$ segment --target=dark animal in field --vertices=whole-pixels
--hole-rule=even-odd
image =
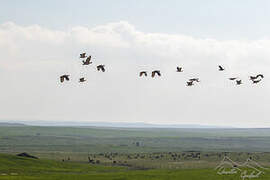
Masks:
[[[199,79],[200,78],[192,78],[190,79],[189,80],[189,81],[194,82],[200,82]]]
[[[62,83],[66,80],[67,81],[71,80],[69,79],[69,75],[63,75],[61,76],[60,77],[60,82]]]
[[[156,74],[159,76],[161,76],[161,74],[159,70],[154,70],[156,71],[152,71],[152,78],[154,78]]]
[[[226,69],[224,68],[220,65],[217,67],[219,67],[219,71],[224,71]]]
[[[39,158],[34,156],[27,154],[29,153],[24,152],[24,153],[17,154],[17,156],[22,157],[30,158],[37,159]]]
[[[262,79],[258,79],[260,80],[252,80],[253,84],[259,83]]]
[[[242,84],[242,80],[236,80],[236,85],[241,85]]]
[[[92,64],[91,60],[91,56],[88,56],[85,61],[81,61],[83,62],[83,65],[87,65]]]
[[[177,67],[177,72],[183,72],[182,67]]]
[[[80,56],[80,58],[86,58],[86,53],[81,53]]]
[[[105,65],[99,65],[98,64],[97,69],[98,71],[102,70],[100,71],[105,72]]]
[[[238,78],[234,77],[233,78],[229,78],[229,80],[236,80]]]
[[[147,72],[145,71],[141,71],[139,74],[140,77],[144,75],[145,76],[147,76]]]
[[[86,80],[84,77],[82,78],[81,79],[80,77],[79,82],[85,82]]]
[[[188,81],[187,84],[187,86],[193,86],[193,84],[194,86],[193,81]]]

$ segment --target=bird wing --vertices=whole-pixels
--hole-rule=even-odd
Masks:
[[[60,78],[60,79],[61,84],[64,80],[64,77],[62,75]]]
[[[188,81],[187,84],[188,86],[192,86],[193,85],[193,81]]]
[[[255,77],[259,78],[258,77],[264,78],[265,77],[261,74],[260,74]]]
[[[86,60],[87,63],[90,63],[91,59],[91,56],[88,56]]]

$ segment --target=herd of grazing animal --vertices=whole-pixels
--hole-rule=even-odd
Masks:
[[[80,59],[84,59],[86,60],[82,60],[82,65],[89,65],[93,63],[91,60],[91,55],[89,56],[86,55],[86,53],[81,53],[80,55]],[[253,84],[256,84],[260,82],[264,77],[264,75],[263,74],[259,74],[255,76],[249,76]],[[194,83],[200,83],[199,78],[190,78],[186,83],[187,86],[192,86],[196,84]],[[243,84],[242,80],[237,77],[230,77],[229,80],[237,82],[236,83],[236,85],[240,85]],[[153,70],[151,73],[151,77],[154,78],[157,76],[160,77],[161,75],[161,71],[159,70]],[[65,75],[60,76],[60,82],[63,83],[64,81],[68,81],[70,80],[69,76],[71,75],[63,74]],[[98,72],[99,71],[105,72],[105,65],[101,64],[96,66]],[[146,78],[148,74],[147,71],[143,71],[139,72],[139,77],[145,76]],[[183,68],[177,66],[176,68],[176,72],[183,72]],[[220,65],[218,65],[218,71],[225,71],[225,68]],[[86,79],[85,77],[81,77],[80,79],[79,77],[79,82],[82,83],[86,81]]]

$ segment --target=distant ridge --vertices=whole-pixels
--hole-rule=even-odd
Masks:
[[[232,128],[234,127],[216,126],[207,125],[189,124],[159,124],[143,123],[137,122],[139,123],[111,122],[66,122],[38,121],[19,121],[20,123],[24,123],[21,125],[40,126],[60,126],[79,127],[99,127],[118,128]],[[16,124],[20,124],[18,123],[13,123]]]
[[[18,126],[27,126],[25,124],[19,123],[12,123],[0,122],[0,127],[5,127]]]

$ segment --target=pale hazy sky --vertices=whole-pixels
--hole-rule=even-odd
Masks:
[[[2,0],[0,8],[0,80],[1,84],[0,105],[0,120],[84,121],[135,122],[218,125],[242,127],[270,127],[269,111],[270,91],[270,40],[269,36],[270,28],[270,2],[265,0],[257,1],[253,0],[223,1],[210,0],[200,1],[192,0],[188,1],[134,0],[95,1],[77,0],[49,0],[45,1],[37,0]],[[160,68],[163,77],[155,79],[138,77],[138,71],[143,70],[149,71]],[[94,65],[87,67],[82,67],[78,56],[81,51],[85,51],[93,56]],[[254,85],[249,82],[248,76],[263,73],[265,77],[261,84]],[[187,78],[198,77],[202,80],[197,86],[189,88],[185,85]],[[238,87],[227,79],[232,76],[236,76],[243,79],[244,84]],[[59,76],[65,73],[71,74],[71,82],[59,84]],[[107,73],[98,73],[95,68],[96,64],[106,64]],[[217,72],[217,64],[222,64],[226,67],[226,72]],[[77,79],[84,75],[88,81],[83,84],[79,84]],[[184,73],[176,73],[176,66],[184,66]]]

